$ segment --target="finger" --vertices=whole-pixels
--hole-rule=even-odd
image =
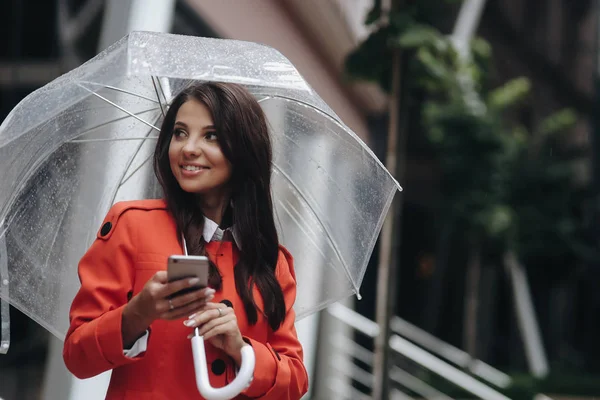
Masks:
[[[213,337],[220,335],[228,335],[236,326],[230,323],[225,323],[227,324],[221,324],[216,326],[211,329],[210,329],[205,332],[199,332],[199,335],[203,337],[205,341],[207,341]]]
[[[184,321],[184,325],[191,327],[196,327],[207,323],[212,320],[222,318],[230,314],[234,316],[233,310],[227,307],[216,307],[214,303],[207,303],[202,310],[190,316],[188,320]]]
[[[201,336],[206,336],[210,332],[214,333],[215,335],[220,334],[229,334],[239,330],[235,316],[227,315],[226,316],[214,319],[210,321],[205,324],[198,327],[198,334]]]
[[[206,303],[205,308],[207,310],[215,309],[220,308],[222,309],[222,312],[225,308],[229,308],[222,303],[218,303],[210,302],[210,301]]]
[[[229,335],[234,333],[239,330],[235,316],[227,316],[215,319],[214,319],[205,324],[198,327],[198,335],[203,336],[206,341],[211,337],[221,334]],[[192,333],[187,337],[189,338],[193,337],[196,333]]]
[[[185,289],[189,289],[199,285],[200,281],[198,278],[194,277],[195,278],[182,279],[166,283],[161,290],[160,295],[164,298],[172,295],[175,293]],[[202,288],[198,287],[197,289],[199,290]]]
[[[199,317],[202,313],[222,307],[222,303],[213,303],[209,301],[199,310],[195,313],[189,316],[189,319],[194,319],[195,317]],[[222,315],[223,311],[224,310],[222,310],[219,316]]]
[[[201,290],[197,290],[186,294],[176,296],[171,298],[171,304],[176,308],[181,307],[201,299],[204,303],[208,302],[214,298],[215,290],[211,288],[206,288]]]
[[[153,276],[152,280],[153,279],[156,282],[164,284],[168,283],[167,272],[165,271],[157,271]]]
[[[205,299],[200,299],[193,302],[189,303],[184,306],[167,311],[162,314],[160,318],[168,320],[174,320],[183,318],[187,319],[190,315],[195,313],[202,309],[205,305]]]
[[[206,332],[211,330],[218,326],[222,326],[224,322],[221,317],[216,319],[210,320],[210,321],[203,325],[198,326],[198,335],[203,336]]]
[[[175,309],[175,307],[174,307],[169,299],[157,299],[155,302],[155,308],[156,312],[159,316],[160,319],[168,319],[167,317],[171,315]]]

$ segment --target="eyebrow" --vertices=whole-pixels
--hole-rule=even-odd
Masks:
[[[177,125],[184,127],[184,128],[188,128],[188,125],[181,121],[176,121],[174,125],[175,126],[179,126]],[[214,130],[217,128],[213,125],[208,125],[203,127],[203,130]]]

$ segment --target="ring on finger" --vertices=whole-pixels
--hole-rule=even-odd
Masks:
[[[222,310],[221,312],[221,308],[217,308],[217,310],[219,313],[219,317],[222,317],[223,315]]]
[[[171,299],[169,299],[169,307],[171,311],[172,309],[173,311],[174,307],[172,303]]]

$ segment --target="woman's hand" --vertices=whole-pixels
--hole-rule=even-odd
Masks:
[[[199,283],[198,278],[186,279],[168,282],[166,271],[158,271],[145,285],[141,291],[128,302],[123,311],[122,326],[123,343],[126,347],[142,336],[152,322],[157,319],[173,320],[183,318],[202,309],[214,296],[215,290],[210,288],[197,290],[170,298],[174,294],[184,289],[192,288]]]
[[[202,310],[189,317],[184,323],[186,326],[194,328],[199,326],[199,335],[215,347],[222,350],[235,360],[238,367],[241,363],[241,350],[243,346],[248,345],[243,339],[239,329],[236,316],[233,309],[221,303],[207,303]],[[193,337],[193,334],[187,337],[189,338]]]
[[[199,283],[199,278],[183,279],[168,283],[166,271],[158,271],[145,285],[143,289],[130,302],[137,315],[151,322],[157,319],[173,320],[186,317],[195,312],[200,310],[204,305],[214,297],[215,290],[210,288],[198,290],[171,298],[170,297],[181,290],[192,288]]]

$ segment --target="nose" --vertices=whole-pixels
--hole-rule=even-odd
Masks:
[[[193,138],[188,138],[184,144],[183,148],[182,149],[184,155],[190,157],[194,156],[198,156],[201,152],[201,147],[197,140]]]

